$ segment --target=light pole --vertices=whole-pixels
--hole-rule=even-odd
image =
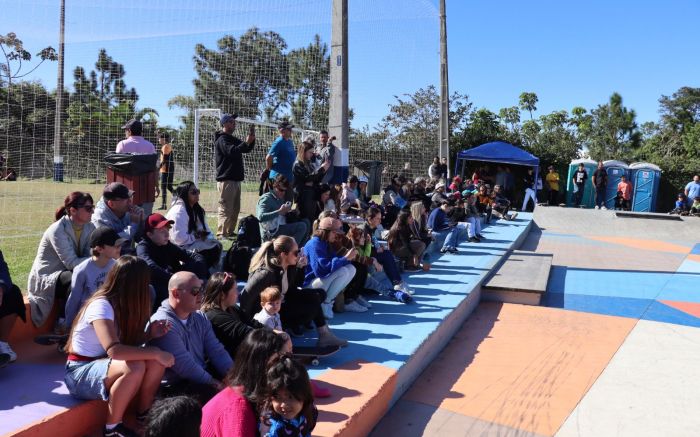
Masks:
[[[64,46],[65,24],[65,0],[61,0],[60,9],[60,27],[59,40],[58,69],[56,95],[55,124],[54,129],[54,169],[53,180],[56,182],[63,182],[64,171],[63,160],[61,153],[61,131],[64,82]]]
[[[451,173],[450,168],[449,145],[449,100],[448,77],[447,46],[446,13],[446,9],[445,0],[440,0],[440,77],[441,85],[440,108],[439,157],[447,159],[447,170],[448,178]]]

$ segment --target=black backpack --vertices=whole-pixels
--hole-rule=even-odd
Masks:
[[[253,249],[243,246],[239,246],[236,242],[229,250],[224,261],[223,270],[226,272],[233,273],[236,277],[237,280],[248,280],[248,271],[252,257],[255,252]]]
[[[240,220],[239,225],[236,245],[240,247],[246,247],[250,249],[256,249],[260,247],[262,243],[259,222],[255,216],[250,215]]]

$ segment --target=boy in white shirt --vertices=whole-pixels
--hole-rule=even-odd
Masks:
[[[261,292],[260,297],[262,309],[259,313],[255,314],[254,319],[271,329],[281,331],[282,329],[281,319],[279,313],[282,302],[282,294],[279,288],[273,286],[265,289]]]
[[[90,236],[91,257],[74,268],[71,283],[71,291],[66,303],[66,326],[70,327],[75,317],[80,310],[84,302],[91,297],[104,281],[108,273],[120,255],[121,245],[127,240],[120,237],[114,229],[106,227],[99,227]]]

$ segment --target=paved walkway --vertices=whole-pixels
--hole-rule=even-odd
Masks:
[[[615,217],[611,212],[541,207],[534,215],[534,227],[521,249],[554,254],[553,267],[543,307],[482,303],[445,349],[375,429],[372,435],[489,436],[695,436],[700,428],[700,365],[700,244],[700,221],[664,222]]]

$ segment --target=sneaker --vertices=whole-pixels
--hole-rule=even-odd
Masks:
[[[597,204],[594,208],[595,210],[599,210],[600,208]]]
[[[9,357],[9,361],[10,363],[16,361],[17,358],[17,354],[11,349],[10,345],[6,342],[1,342],[0,340],[0,354],[7,354]]]
[[[458,249],[455,247],[451,247],[447,250],[452,254],[454,254],[458,253]]]
[[[324,316],[327,319],[332,319],[334,315],[332,308],[333,304],[331,303],[325,303],[325,302],[321,304],[321,308]]]
[[[402,291],[411,295],[415,294],[415,291],[411,288],[404,282],[402,282],[394,286],[394,290],[398,291]]]
[[[513,212],[510,216],[510,220],[515,220],[517,218],[518,214],[517,212]]]
[[[407,304],[411,302],[413,300],[412,299],[411,295],[401,290],[393,290],[389,293],[389,297],[399,302]]]
[[[368,309],[355,301],[351,301],[351,302],[345,304],[345,310],[348,312],[353,312],[360,313],[368,311]]]
[[[474,237],[469,237],[468,240],[468,242],[480,242],[480,240],[478,238]]]
[[[123,423],[119,423],[114,429],[108,430],[105,426],[103,433],[103,437],[139,437],[139,434],[127,427]]]
[[[600,209],[602,210],[606,210],[608,209],[604,206],[601,206]]]
[[[440,253],[443,254],[445,254],[448,250],[448,248],[442,247],[444,248],[440,249]]]
[[[366,308],[372,308],[372,304],[365,298],[361,295],[357,295],[359,296],[354,301]]]
[[[348,345],[348,341],[344,339],[335,336],[332,332],[328,332],[327,334],[320,336],[317,342],[316,347],[326,347],[330,346],[339,347],[344,347]]]

